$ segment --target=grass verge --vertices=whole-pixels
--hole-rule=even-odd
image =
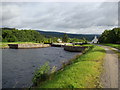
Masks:
[[[84,45],[73,45],[75,46],[93,46],[90,44],[82,44]],[[69,46],[73,46],[72,44],[68,44],[70,45],[66,45]]]
[[[56,74],[55,72],[54,78],[52,80],[48,80],[42,83],[38,84],[37,88],[96,88],[101,87],[100,84],[99,79],[100,79],[99,77],[101,73],[102,69],[102,65],[104,56],[105,55],[105,51],[102,47],[96,46],[93,47],[93,48],[86,53],[76,59],[75,62],[70,65],[67,66],[63,69],[62,70],[57,72]]]
[[[103,45],[110,46],[115,48],[120,49],[120,44],[101,44]]]
[[[120,52],[111,48],[109,49],[113,50],[118,56],[118,60],[120,60]]]

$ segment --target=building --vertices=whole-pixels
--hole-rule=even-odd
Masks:
[[[60,39],[56,40],[60,43],[62,43],[62,40]]]
[[[98,40],[96,36],[95,36],[91,43],[98,43]]]

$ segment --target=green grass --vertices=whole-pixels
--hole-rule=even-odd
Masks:
[[[84,45],[73,45],[75,46],[93,46],[90,44],[82,44]],[[68,44],[70,45],[66,45],[69,46],[73,46],[72,44]]]
[[[4,48],[8,47],[8,44],[34,44],[32,43],[36,44],[38,43],[32,42],[0,42],[0,48]]]
[[[104,44],[102,45],[110,46],[115,48],[120,49],[120,44]]]
[[[101,73],[102,69],[103,58],[105,54],[105,50],[101,47],[97,46],[94,46],[94,47],[85,54],[84,54],[76,59],[75,62],[70,65],[66,66],[63,70],[59,71],[56,73],[55,74],[53,79],[52,80],[48,80],[38,85],[37,88],[95,88],[100,87],[99,77]]]

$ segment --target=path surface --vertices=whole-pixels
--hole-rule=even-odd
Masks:
[[[104,71],[102,76],[101,81],[103,85],[103,88],[118,88],[118,55],[107,46],[102,46],[106,51],[106,55],[104,59]]]

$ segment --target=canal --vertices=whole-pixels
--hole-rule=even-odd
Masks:
[[[58,70],[61,67],[63,62],[67,62],[68,60],[72,58],[78,54],[80,53],[76,52],[72,52],[64,51],[64,49],[60,47],[48,47],[46,48],[29,49],[2,49],[2,87],[5,88],[27,88],[31,86],[32,84],[32,78],[36,69],[42,65],[44,65],[45,62],[49,62],[50,67],[56,66]]]

